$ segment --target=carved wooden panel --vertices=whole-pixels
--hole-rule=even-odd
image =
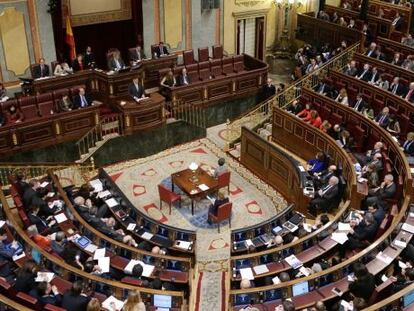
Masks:
[[[289,133],[293,133],[294,126],[293,122],[288,119],[285,119],[284,126],[285,130]]]

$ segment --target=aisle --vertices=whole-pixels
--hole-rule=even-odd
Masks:
[[[207,230],[197,230],[197,236],[196,259],[196,288],[194,300],[194,311],[209,311],[214,310],[221,311],[225,311],[228,300],[228,279],[227,281],[230,261],[230,250],[231,244],[230,231],[228,225],[221,227],[220,235],[217,231]]]

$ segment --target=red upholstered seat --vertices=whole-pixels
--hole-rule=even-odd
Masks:
[[[194,58],[194,52],[191,48],[191,50],[187,50],[183,52],[183,58],[184,64],[185,66],[193,64],[197,63],[196,62]]]
[[[211,75],[215,78],[219,77],[223,75],[222,66],[222,60],[220,59],[213,59],[215,60],[210,60],[210,67]]]
[[[187,66],[186,65],[187,73],[193,83],[199,81],[200,79],[198,69],[198,64],[192,64]]]
[[[199,76],[201,80],[209,80],[210,78],[210,63],[207,61],[203,62],[201,62],[197,65],[199,65]]]
[[[38,106],[39,108],[39,112],[42,117],[44,117],[53,114],[55,111],[55,106],[53,101],[47,101],[49,102],[44,102],[39,104]]]
[[[44,93],[36,95],[36,99],[38,104],[42,102],[51,101],[53,100],[53,95],[50,91],[49,93]]]
[[[217,211],[217,215],[212,215],[214,214],[209,213],[209,218],[212,223],[217,223],[218,225],[218,231],[220,234],[220,223],[223,221],[228,219],[230,228],[231,228],[231,219],[232,203],[230,202],[220,205]]]
[[[353,148],[355,152],[362,152],[362,148],[364,144],[365,136],[365,130],[363,129],[359,126],[355,126],[351,134],[354,139],[354,144]]]
[[[212,48],[213,59],[219,59],[223,58],[224,52],[223,46],[221,45],[214,45]]]
[[[19,98],[18,103],[19,101],[19,106],[22,107],[26,106],[35,105],[36,103],[36,97],[34,96],[27,96]]]
[[[171,205],[178,201],[181,208],[181,196],[171,191],[161,184],[159,184],[158,187],[159,194],[160,200],[160,211],[162,208],[162,202],[165,202],[169,204],[169,214],[171,214]]]
[[[233,66],[233,58],[231,57],[226,57],[222,59],[222,69],[224,74],[229,75],[233,74],[234,73]]]
[[[209,60],[209,51],[208,47],[204,47],[202,48],[198,48],[198,61],[200,62],[204,62]]]
[[[244,56],[242,55],[237,55],[233,57],[234,67],[234,72],[241,72],[245,70],[244,63]]]
[[[342,124],[343,119],[342,116],[341,116],[336,113],[332,113],[330,117],[331,124]]]
[[[227,187],[228,192],[230,191],[229,188],[230,184],[230,180],[231,172],[228,171],[223,173],[218,176],[218,189],[220,189],[226,187]]]
[[[55,100],[61,99],[64,96],[69,95],[69,89],[65,88],[66,89],[60,89],[53,91],[53,96]]]
[[[66,309],[60,307],[54,306],[56,305],[47,304],[44,306],[44,310],[49,311],[66,311]]]
[[[37,299],[27,294],[22,292],[18,292],[16,296],[17,299],[24,305],[30,308],[37,310],[41,309],[40,308],[39,304]]]
[[[30,105],[22,107],[21,106],[20,110],[24,117],[25,122],[26,121],[38,118],[39,116],[38,111],[36,105]]]

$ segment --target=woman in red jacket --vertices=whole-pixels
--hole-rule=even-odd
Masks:
[[[309,120],[305,120],[309,123],[314,126],[318,128],[320,127],[322,123],[322,119],[321,118],[316,110],[312,110],[310,113],[310,115]]]
[[[312,105],[309,103],[307,103],[304,109],[296,115],[298,117],[304,120],[309,118],[310,117],[310,113],[312,109]]]

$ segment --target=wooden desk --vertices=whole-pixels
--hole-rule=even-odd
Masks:
[[[124,98],[126,103],[122,106],[121,101],[117,101],[115,105],[116,109],[123,114],[124,122],[124,128],[125,134],[131,134],[140,131],[155,128],[165,123],[164,112],[165,98],[158,93],[152,93],[149,99],[144,99],[139,102],[132,101],[129,96]]]
[[[177,185],[191,200],[191,207],[192,215],[194,215],[194,200],[198,198],[204,198],[208,193],[215,192],[218,186],[218,181],[207,173],[207,172],[200,168],[199,168],[193,173],[190,169],[186,169],[182,171],[175,173],[171,175],[172,183],[172,191],[174,191],[174,185]],[[202,191],[198,186],[204,183],[209,189]],[[192,180],[193,176],[195,177],[193,182]]]

